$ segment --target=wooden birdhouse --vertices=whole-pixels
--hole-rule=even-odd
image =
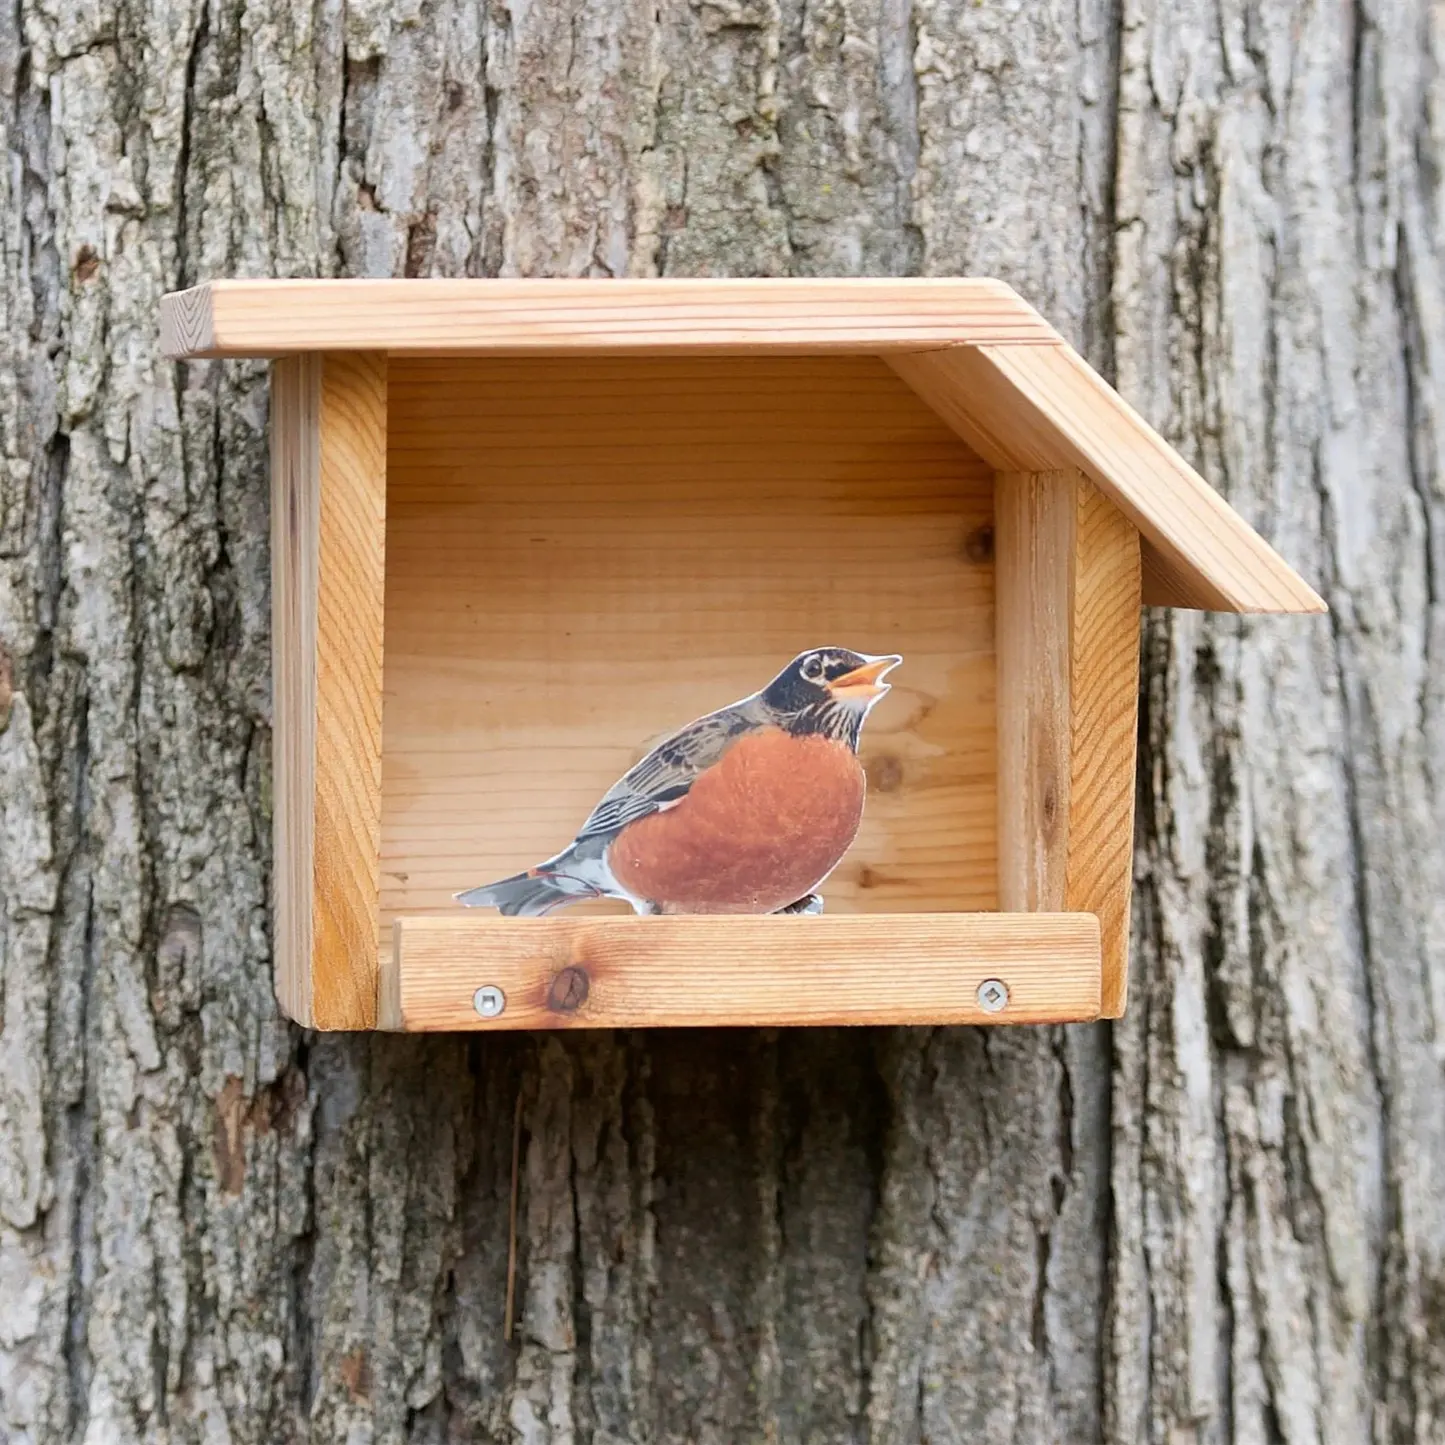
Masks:
[[[318,1028],[463,1029],[723,1024],[1054,1022],[1118,1016],[1126,996],[1141,604],[1243,612],[1321,612],[1321,599],[1009,287],[989,280],[363,281],[218,281],[164,299],[162,345],[171,358],[272,357],[275,938],[278,999],[293,1019]],[[670,729],[756,689],[800,649],[825,642],[905,658],[862,738],[868,801],[857,840],[827,884],[822,917],[634,917],[598,903],[536,919],[460,908],[456,893],[546,857],[569,838],[604,790]]]

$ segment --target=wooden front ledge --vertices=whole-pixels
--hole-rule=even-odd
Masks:
[[[626,1027],[1059,1023],[1098,1019],[1101,1005],[1101,949],[1099,919],[1088,913],[991,913],[860,915],[829,917],[501,918],[489,913],[396,919],[390,956],[382,959],[377,1026],[393,1030],[428,1031]],[[992,979],[1007,987],[1007,1002],[995,1013],[982,1007],[979,987]],[[500,990],[506,1006],[494,1017],[482,1017],[473,1001],[482,988]]]

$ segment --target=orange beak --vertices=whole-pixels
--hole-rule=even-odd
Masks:
[[[827,689],[832,698],[839,701],[868,701],[880,697],[889,690],[889,685],[881,680],[903,660],[899,655],[888,655],[877,657],[870,657],[865,663],[827,684]]]

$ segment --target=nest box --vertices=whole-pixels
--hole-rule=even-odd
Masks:
[[[220,281],[165,298],[161,334],[170,357],[272,357],[275,938],[278,999],[293,1019],[320,1028],[448,1029],[639,1025],[1079,1021],[1119,1015],[1126,995],[1141,603],[1238,612],[1322,612],[1313,590],[1011,289],[991,280]],[[569,839],[596,800],[662,733],[760,686],[796,651],[826,642],[906,657],[863,736],[869,801],[857,843],[827,885],[824,917],[630,917],[571,911],[536,920],[460,909],[453,894],[546,857]]]

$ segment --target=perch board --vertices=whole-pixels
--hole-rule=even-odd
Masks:
[[[1100,1008],[1100,931],[1094,914],[981,914],[818,918],[592,918],[502,919],[479,915],[398,921],[381,977],[381,1026],[408,1030],[515,1029],[713,1025],[1030,1023],[1097,1019]],[[980,987],[990,980],[1004,983],[1008,997],[991,1013],[980,1002]],[[500,1013],[482,1018],[472,999],[484,987],[505,1003]]]

